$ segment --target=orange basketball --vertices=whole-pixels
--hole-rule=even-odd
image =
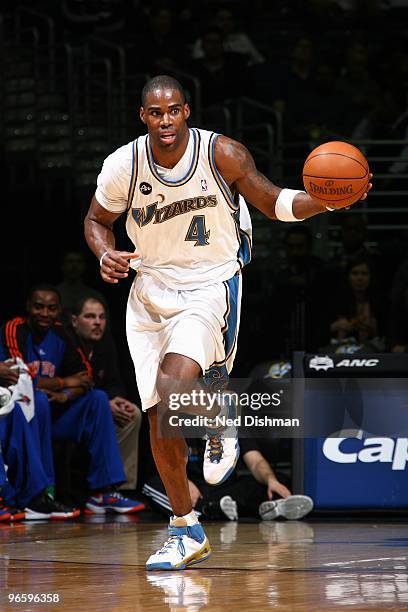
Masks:
[[[369,168],[368,163],[361,151],[353,145],[339,141],[331,141],[317,147],[308,155],[303,168],[303,180],[304,186],[309,195],[326,206],[333,208],[343,208],[352,204],[359,200],[366,191],[369,181]]]

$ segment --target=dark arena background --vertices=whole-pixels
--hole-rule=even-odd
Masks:
[[[0,610],[186,610],[260,610],[299,611],[408,609],[407,463],[408,270],[408,3],[402,0],[258,0],[145,2],[141,0],[3,0],[0,7],[0,106],[2,190],[0,323],[25,315],[27,293],[34,284],[43,283],[59,286],[67,317],[74,301],[91,290],[103,295],[108,315],[107,333],[114,341],[127,399],[140,403],[125,333],[126,302],[134,274],[114,286],[101,281],[98,262],[84,240],[83,224],[104,158],[146,131],[139,118],[141,88],[153,75],[167,74],[182,82],[192,113],[188,125],[225,134],[247,145],[261,171],[280,187],[302,189],[302,164],[313,148],[327,141],[351,142],[363,152],[375,177],[368,198],[346,210],[328,212],[298,224],[270,221],[252,206],[253,259],[243,273],[243,298],[238,350],[232,375],[251,393],[289,392],[278,415],[300,415],[308,424],[302,431],[263,440],[264,456],[292,493],[310,496],[315,508],[300,521],[283,517],[268,521],[246,506],[245,490],[223,493],[238,502],[239,520],[230,520],[215,492],[204,492],[198,503],[213,547],[213,557],[196,568],[180,572],[145,572],[145,560],[167,536],[163,492],[151,496],[156,477],[145,413],[140,427],[136,485],[123,493],[146,506],[136,513],[89,514],[85,513],[87,455],[83,448],[54,443],[55,495],[66,504],[82,507],[81,516],[68,521],[0,521]],[[114,225],[118,248],[132,250],[122,218]],[[239,461],[235,478],[256,481],[246,461]]]

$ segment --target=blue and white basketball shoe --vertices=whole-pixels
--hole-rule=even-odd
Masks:
[[[210,545],[203,528],[199,523],[188,527],[185,519],[181,517],[171,517],[169,527],[169,538],[165,543],[157,552],[150,556],[146,563],[146,570],[181,570],[191,565],[199,563],[207,559],[211,553]]]

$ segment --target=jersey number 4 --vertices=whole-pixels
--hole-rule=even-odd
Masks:
[[[185,241],[191,241],[195,242],[194,246],[205,246],[209,244],[208,240],[210,235],[210,230],[206,231],[205,219],[205,215],[197,215],[193,217],[185,237]]]

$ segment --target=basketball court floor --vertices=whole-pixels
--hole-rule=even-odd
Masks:
[[[0,610],[38,611],[43,610],[140,612],[161,611],[194,612],[209,610],[213,612],[278,610],[284,612],[311,612],[331,610],[408,610],[408,531],[403,522],[384,522],[306,521],[235,523],[206,523],[206,530],[214,551],[210,559],[187,570],[179,572],[146,572],[144,565],[149,554],[163,543],[167,536],[165,521],[148,523],[142,515],[85,518],[78,522],[50,523],[26,523],[0,526]],[[38,603],[33,602],[34,595],[41,597]],[[45,603],[47,594],[52,603]]]

